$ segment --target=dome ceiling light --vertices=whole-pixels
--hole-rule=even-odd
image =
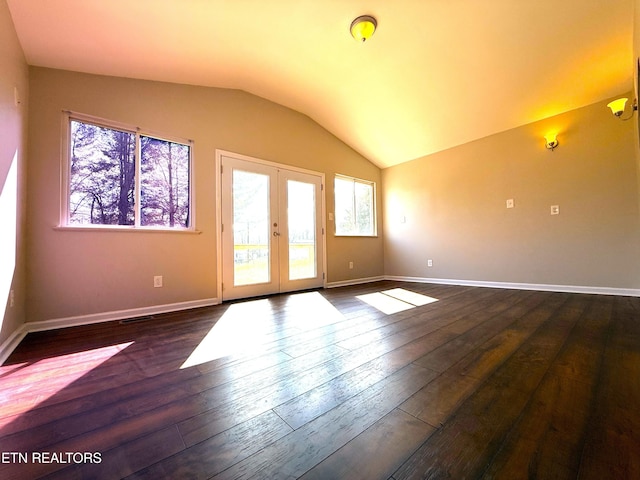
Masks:
[[[377,22],[375,18],[371,16],[367,15],[363,15],[358,17],[351,23],[350,30],[352,36],[358,41],[363,43],[371,37],[375,31],[377,26]]]

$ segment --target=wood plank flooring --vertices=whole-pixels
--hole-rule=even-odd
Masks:
[[[361,479],[399,480],[419,478],[538,479],[640,479],[640,298],[507,290],[385,281],[350,287],[282,295],[123,322],[113,322],[29,334],[0,369],[0,479],[72,478],[182,479]]]

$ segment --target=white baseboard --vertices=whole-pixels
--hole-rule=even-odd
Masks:
[[[47,320],[34,322],[27,322],[14,331],[10,336],[0,347],[0,365],[2,365],[13,351],[28,333],[77,326],[113,321],[185,310],[196,308],[216,305],[221,303],[219,299],[215,298],[206,299],[153,306],[93,314]]]
[[[385,276],[377,276],[375,277],[371,277],[347,280],[334,282],[327,282],[324,288],[332,288],[348,286],[375,282],[385,280]]]
[[[28,322],[24,325],[32,332],[77,326],[138,317],[191,309],[201,307],[216,305],[221,302],[216,298],[207,299],[169,304],[108,312],[55,319],[33,322]]]
[[[428,283],[450,285],[471,286],[492,288],[509,289],[544,291],[567,293],[579,293],[604,295],[627,296],[640,297],[640,289],[629,289],[606,287],[578,286],[566,285],[539,284],[483,281],[432,278],[397,276],[384,276],[386,280],[402,281],[418,283]]]
[[[24,323],[14,331],[0,346],[0,366],[2,366],[8,357],[24,338],[28,332],[26,331]]]

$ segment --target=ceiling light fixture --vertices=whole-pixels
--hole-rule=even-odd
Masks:
[[[350,30],[352,36],[357,40],[363,43],[371,37],[375,31],[377,26],[377,22],[375,18],[371,16],[367,15],[363,15],[358,17],[351,23]]]
[[[615,100],[606,105],[611,109],[614,116],[624,121],[629,120],[633,116],[633,112],[638,109],[637,100],[634,99],[632,106],[631,114],[625,118],[621,118],[625,110],[628,98],[624,97]]]
[[[550,133],[549,133],[544,136],[545,140],[545,144],[546,148],[551,150],[552,152],[559,144],[559,143],[557,139],[557,133],[553,132],[552,132]]]

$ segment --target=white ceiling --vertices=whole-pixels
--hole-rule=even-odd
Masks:
[[[387,167],[618,95],[633,88],[633,0],[146,0],[7,0],[27,61],[31,65],[118,76],[245,90],[306,114],[377,165]],[[378,30],[366,44],[357,43],[349,34],[350,21],[362,14],[374,15],[378,21]]]

